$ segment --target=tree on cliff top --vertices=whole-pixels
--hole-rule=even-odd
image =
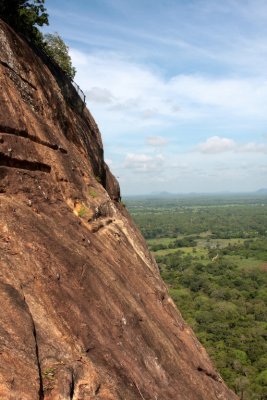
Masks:
[[[58,33],[48,34],[44,35],[44,49],[47,54],[58,64],[69,77],[73,79],[77,70],[72,66],[71,58],[68,53],[69,49],[68,47]]]
[[[40,45],[42,44],[42,35],[36,26],[48,25],[48,15],[44,6],[45,0],[0,0],[0,17],[12,27],[16,31],[23,34],[35,43],[35,44]]]
[[[43,36],[37,27],[49,24],[48,19],[48,15],[44,6],[45,0],[0,0],[0,17],[7,23],[17,32],[22,34],[32,41],[36,45],[44,50],[62,69],[71,78],[73,78],[76,72],[75,68],[72,65],[71,59],[68,53],[68,48],[61,37],[57,34],[48,34]]]

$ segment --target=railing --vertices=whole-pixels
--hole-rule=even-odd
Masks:
[[[54,59],[46,53],[44,49],[39,48],[39,51],[45,55],[53,65],[57,68],[61,70],[61,71],[70,82],[75,89],[77,93],[81,99],[84,105],[85,105],[86,99],[86,97],[84,93],[77,83],[68,75]]]
[[[61,71],[61,73],[63,73],[65,77],[72,85],[76,91],[85,106],[86,101],[86,97],[84,93],[77,83],[69,76],[53,58],[45,52],[45,50],[39,47],[35,44],[28,38],[24,35],[21,34],[26,41],[38,52],[48,59],[51,64],[57,69]]]
[[[84,93],[77,83],[72,79],[67,76],[71,81],[71,82],[74,87],[76,91],[85,105],[86,102],[86,97]]]

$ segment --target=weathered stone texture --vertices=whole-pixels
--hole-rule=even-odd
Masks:
[[[100,133],[89,111],[85,109],[70,82],[46,60],[42,59],[4,23],[0,22],[0,260],[0,400],[53,399],[144,400],[233,400],[237,397],[227,388],[213,367],[204,349],[184,321],[169,296],[153,259],[149,253],[143,238],[135,227],[120,200],[119,186],[104,162]]]

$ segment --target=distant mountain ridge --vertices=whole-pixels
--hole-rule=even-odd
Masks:
[[[262,189],[258,189],[255,193],[260,194],[267,194],[267,188],[260,188]]]
[[[229,191],[215,192],[198,192],[178,193],[174,193],[166,191],[157,192],[153,192],[146,194],[139,194],[125,195],[124,198],[170,198],[187,197],[208,196],[206,197],[213,196],[217,197],[220,196],[244,196],[263,195],[267,195],[267,188],[261,188],[255,191],[243,192],[233,192]]]

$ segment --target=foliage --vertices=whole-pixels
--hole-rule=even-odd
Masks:
[[[212,199],[207,199],[205,204],[203,197],[199,198],[200,205],[197,202],[197,198],[189,199],[180,199],[158,203],[156,200],[138,201],[127,199],[126,203],[135,221],[140,228],[146,239],[169,237],[174,239],[179,235],[197,235],[204,232],[211,232],[210,238],[215,239],[249,238],[266,234],[267,218],[266,207],[267,199],[258,195],[258,198],[249,198],[242,204],[231,199],[232,203],[228,205],[225,202],[220,205],[214,199],[214,204],[210,203]]]
[[[88,193],[92,198],[96,198],[98,195],[95,189],[94,188],[90,188],[88,191]]]
[[[82,218],[86,215],[87,211],[87,208],[85,206],[81,206],[81,207],[78,212],[78,216],[81,218]]]
[[[179,239],[172,241],[168,244],[159,243],[150,245],[150,250],[154,251],[168,249],[173,249],[185,247],[193,247],[197,245],[196,238],[192,236],[191,237],[187,237]]]
[[[61,37],[56,33],[43,35],[37,28],[44,25],[48,25],[48,15],[44,6],[45,0],[0,0],[0,17],[12,27],[16,31],[22,34],[32,41],[36,45],[44,50],[66,73],[70,78],[74,78],[76,71],[72,64],[71,59],[68,53],[68,48]]]
[[[149,239],[148,243],[156,258],[163,278],[169,286],[170,294],[187,321],[192,327],[200,340],[206,348],[227,384],[244,400],[267,400],[267,294],[266,290],[267,280],[267,197],[251,198],[211,199],[203,198],[157,200],[127,200],[127,206],[135,220]]]
[[[69,77],[73,79],[77,70],[72,66],[72,62],[68,52],[69,50],[68,46],[64,42],[58,33],[53,34],[48,34],[44,35],[44,39],[45,43],[44,48],[45,52],[58,64]]]
[[[171,286],[170,293],[185,318],[189,322],[215,362],[221,374],[228,384],[241,396],[241,391],[244,399],[263,399],[267,394],[267,384],[265,380],[264,368],[266,368],[267,345],[266,341],[267,331],[267,304],[261,299],[261,291],[267,284],[266,272],[258,269],[245,271],[222,258],[218,262],[205,264],[192,256],[181,254],[175,255],[158,257],[157,260],[164,279]]]
[[[42,35],[36,26],[48,25],[48,15],[44,6],[45,0],[0,0],[0,17],[11,26],[18,32],[23,34],[35,43],[40,45],[42,42]]]

